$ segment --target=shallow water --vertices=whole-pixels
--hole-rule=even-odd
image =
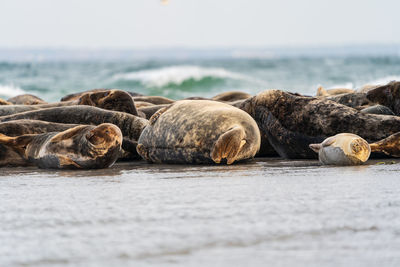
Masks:
[[[317,161],[288,161],[277,159],[258,159],[251,162],[229,166],[193,166],[148,164],[143,162],[118,164],[109,169],[88,171],[52,171],[33,168],[2,168],[0,175],[0,266],[112,266],[245,266],[400,266],[400,160],[384,160],[385,165],[373,160],[364,166],[346,167],[320,166]]]

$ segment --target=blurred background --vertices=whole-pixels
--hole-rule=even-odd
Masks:
[[[37,95],[47,101],[58,101],[64,94],[96,88],[119,88],[150,95],[161,95],[176,99],[191,96],[202,96],[207,97],[229,90],[237,90],[255,94],[260,91],[273,88],[314,95],[319,85],[329,88],[339,87],[357,88],[365,84],[385,83],[391,80],[400,80],[400,18],[398,14],[400,3],[393,0],[346,1],[310,0],[293,1],[243,0],[161,0],[84,0],[55,1],[51,0],[1,0],[0,5],[0,96],[6,99],[18,94],[29,93]]]

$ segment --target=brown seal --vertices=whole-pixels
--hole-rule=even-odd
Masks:
[[[176,101],[173,100],[165,97],[159,96],[134,96],[133,98],[135,102],[137,101],[141,102],[145,102],[150,103],[155,105],[166,104],[170,104]]]
[[[23,135],[15,137],[9,137],[0,133],[0,144],[8,147],[20,154],[22,158],[28,162],[36,165],[41,168],[47,168],[66,169],[74,168],[83,169],[106,168],[114,164],[121,152],[122,134],[119,128],[112,124],[105,123],[97,126],[81,125],[62,132],[55,132],[40,134]]]
[[[84,91],[67,95],[61,98],[60,102],[75,100],[79,98],[81,96],[87,93],[92,93],[104,91],[117,90],[124,91],[130,95],[131,96],[142,96],[142,94],[130,91],[123,90],[117,89],[93,89],[85,91]]]
[[[398,116],[400,116],[400,81],[393,81],[385,85],[380,86],[374,89],[369,90],[367,93],[367,98],[371,101],[385,106],[389,108]]]
[[[316,96],[318,97],[322,97],[338,95],[342,94],[355,93],[355,90],[351,89],[343,88],[339,88],[325,89],[321,86],[317,89],[317,93]]]
[[[384,153],[385,154],[394,157],[400,157],[400,132],[392,135],[386,138],[371,144],[370,145],[372,152]]]
[[[132,98],[129,94],[124,91],[118,90],[106,90],[104,91],[99,91],[84,93],[74,100],[62,102],[37,105],[22,105],[0,106],[0,116],[4,116],[23,112],[36,110],[48,108],[68,106],[79,105],[87,105],[109,110],[125,112],[134,115],[138,115],[134,102]]]
[[[38,97],[34,95],[28,94],[23,94],[11,98],[6,101],[10,102],[16,105],[33,105],[46,104],[47,102]]]
[[[387,115],[364,114],[357,110],[337,103],[329,100],[307,97],[291,93],[278,90],[267,90],[243,102],[240,108],[249,113],[256,121],[260,129],[261,134],[265,134],[268,138],[269,143],[273,146],[280,156],[287,158],[316,158],[315,153],[308,148],[309,144],[320,143],[325,139],[338,133],[351,133],[356,134],[370,142],[375,142],[400,131],[400,117]]]
[[[59,107],[36,110],[0,117],[0,122],[10,121],[24,119],[35,120],[39,120],[51,122],[70,124],[83,124],[98,125],[102,123],[112,123],[120,128],[124,137],[124,142],[123,149],[129,149],[124,145],[129,143],[133,146],[136,146],[137,141],[144,127],[148,124],[148,120],[123,112],[111,111],[89,106],[80,105],[82,106],[73,106]]]
[[[14,105],[12,103],[0,98],[0,105]]]
[[[252,95],[249,94],[244,92],[236,91],[227,91],[229,92],[224,92],[212,97],[212,100],[226,102],[234,102],[234,101],[246,99],[252,96]]]
[[[159,111],[151,117],[150,123],[143,131],[139,139],[137,149],[139,154],[145,159],[152,162],[201,164],[202,163],[220,163],[224,162],[231,164],[236,161],[244,160],[254,157],[260,146],[260,134],[256,123],[249,115],[242,111],[229,105],[220,102],[203,100],[181,100]]]

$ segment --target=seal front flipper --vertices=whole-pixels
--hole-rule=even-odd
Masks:
[[[242,139],[245,137],[245,132],[243,128],[236,126],[220,136],[216,142],[210,154],[212,159],[216,163],[220,163],[222,159],[227,158],[227,164],[231,164],[235,161],[238,154],[242,147],[246,144],[246,140]]]
[[[86,125],[80,125],[75,127],[59,133],[52,137],[50,141],[50,142],[54,143],[59,142],[64,140],[69,139],[75,135],[80,131],[83,129],[89,127]]]
[[[370,143],[371,151],[372,152],[382,152],[386,154],[387,155],[394,157],[400,157],[400,132],[397,133],[390,136],[386,138],[371,144]]]
[[[71,159],[66,156],[61,155],[57,155],[59,162],[60,168],[66,167],[70,167],[72,166],[77,168],[80,169],[83,167],[81,166]]]

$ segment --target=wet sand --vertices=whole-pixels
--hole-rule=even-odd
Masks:
[[[109,169],[85,171],[65,171],[43,170],[32,168],[0,168],[0,266],[148,266],[378,266],[400,266],[400,160],[370,160],[367,165],[352,167],[321,166],[318,161],[289,161],[277,159],[257,159],[250,162],[228,166],[204,166],[158,165],[142,162],[119,163]]]

